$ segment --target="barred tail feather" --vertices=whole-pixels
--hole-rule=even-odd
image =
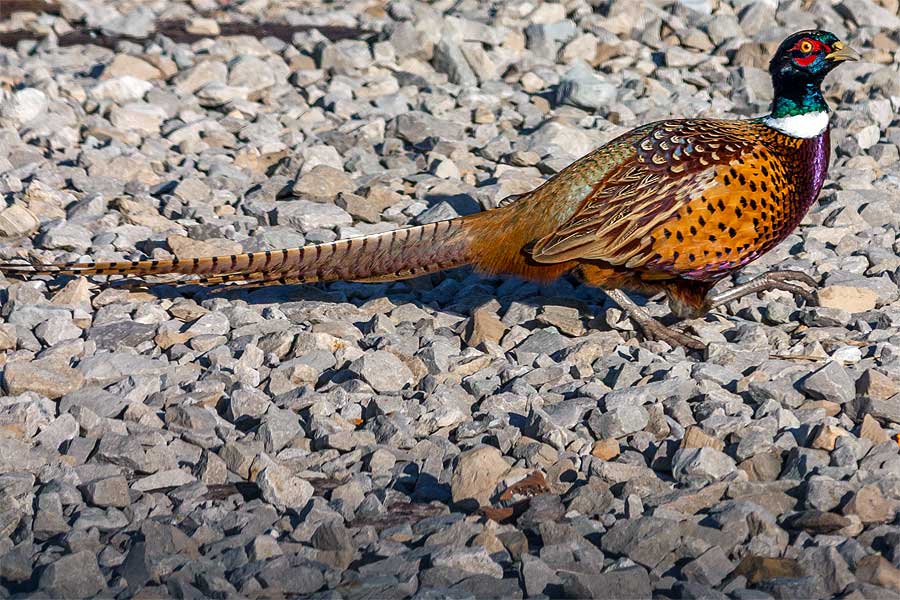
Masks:
[[[296,248],[211,257],[89,263],[33,264],[23,263],[0,263],[0,273],[23,278],[38,275],[116,275],[141,277],[151,275],[176,274],[201,277],[180,281],[213,284],[232,282],[276,282],[280,280],[299,283],[340,280],[369,281],[383,281],[408,278],[465,264],[471,261],[471,222],[481,220],[486,213],[402,229],[367,236]]]

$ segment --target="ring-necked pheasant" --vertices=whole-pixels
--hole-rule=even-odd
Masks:
[[[143,275],[176,273],[202,276],[201,282],[290,283],[338,280],[381,281],[401,279],[468,264],[485,273],[514,275],[546,282],[571,271],[589,285],[601,288],[635,320],[648,336],[694,348],[703,346],[695,339],[663,326],[627,297],[623,290],[667,294],[672,312],[681,317],[696,316],[741,296],[773,288],[808,295],[797,283],[815,284],[804,272],[770,272],[715,296],[710,291],[717,282],[770,250],[795,228],[820,193],[829,160],[829,113],[819,87],[825,75],[841,62],[859,57],[828,31],[801,31],[785,39],[769,65],[775,92],[770,115],[748,120],[672,119],[638,127],[579,159],[538,188],[492,210],[460,218],[363,237],[292,249],[205,258],[62,264],[0,264],[2,273],[20,276],[42,274],[99,275]]]

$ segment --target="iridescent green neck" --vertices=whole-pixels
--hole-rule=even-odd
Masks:
[[[771,118],[781,118],[817,112],[828,112],[828,107],[820,89],[820,81],[809,81],[803,85],[797,86],[779,86],[776,81],[774,98],[771,109]]]

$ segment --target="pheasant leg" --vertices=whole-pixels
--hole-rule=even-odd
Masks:
[[[813,293],[797,285],[798,282],[816,288],[817,282],[807,274],[801,271],[784,270],[782,271],[771,271],[758,276],[745,283],[718,294],[712,296],[708,299],[707,308],[711,309],[748,295],[764,291],[779,290],[789,292],[804,299],[810,305],[813,301]]]
[[[681,346],[694,350],[704,350],[707,346],[699,340],[664,325],[651,316],[645,309],[639,306],[626,295],[622,290],[615,289],[603,291],[637,324],[648,338],[666,342],[673,346]]]

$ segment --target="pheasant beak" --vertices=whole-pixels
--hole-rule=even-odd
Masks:
[[[834,62],[851,61],[856,61],[860,59],[860,55],[856,51],[837,40],[832,46],[833,51],[826,55],[825,58]]]

